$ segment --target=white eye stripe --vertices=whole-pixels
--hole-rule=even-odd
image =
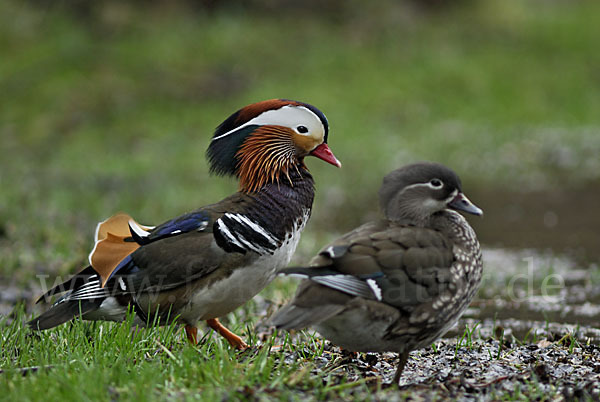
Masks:
[[[256,117],[241,125],[219,136],[213,138],[213,141],[223,138],[239,130],[244,127],[252,125],[278,125],[288,127],[292,129],[297,133],[301,135],[313,137],[324,137],[324,128],[322,123],[318,116],[309,109],[303,106],[287,105],[275,110],[267,110]],[[308,129],[308,133],[300,133],[297,126],[304,126]]]
[[[456,188],[444,202],[446,204],[450,202],[458,195],[459,192]]]
[[[435,190],[439,190],[444,186],[434,186],[429,182],[425,182],[427,183],[417,183],[409,185],[403,188],[402,191],[403,192],[409,189],[413,188],[422,187],[426,187]]]

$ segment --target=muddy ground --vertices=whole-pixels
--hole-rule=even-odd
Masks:
[[[457,346],[457,338],[445,338],[435,343],[435,348],[429,347],[412,353],[402,375],[398,400],[427,400],[448,398],[465,401],[474,400],[524,399],[537,400],[600,400],[600,347],[594,344],[571,344],[571,338],[550,341],[544,338],[535,343],[520,344],[512,339],[476,339],[468,346]],[[372,395],[389,401],[391,393],[380,391],[390,387],[397,360],[395,354],[350,354],[326,343],[322,366],[318,369],[339,374],[340,379],[346,375],[351,380],[368,384]],[[356,390],[355,397],[365,397],[364,392]]]

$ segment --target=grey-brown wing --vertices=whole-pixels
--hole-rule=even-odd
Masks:
[[[218,268],[227,270],[231,267],[249,264],[254,259],[258,258],[257,254],[227,252],[217,245],[212,233],[205,233],[194,232],[163,239],[145,246],[137,250],[131,255],[132,265],[123,278],[126,284],[128,293],[135,293],[170,289],[190,283],[207,276]]]
[[[396,307],[409,309],[413,306],[438,295],[447,288],[452,278],[450,268],[455,260],[452,251],[453,245],[438,231],[410,226],[389,226],[382,228],[381,222],[365,225],[326,246],[313,261],[310,268],[292,268],[282,271],[287,274],[304,275],[312,281],[351,295],[377,300]]]

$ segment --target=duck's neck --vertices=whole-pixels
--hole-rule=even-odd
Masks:
[[[481,251],[479,242],[474,231],[465,218],[459,213],[450,209],[446,209],[433,215],[431,220],[430,227],[443,233],[452,241],[455,246],[454,253],[460,252],[468,259],[481,259]],[[474,274],[481,275],[481,269]]]
[[[314,180],[306,168],[302,166],[299,170],[295,169],[289,172],[289,180],[283,180],[276,183],[272,182],[266,183],[259,191],[246,194],[253,199],[252,203],[248,204],[244,213],[249,217],[258,222],[266,229],[281,239],[304,225],[310,214],[314,197]]]

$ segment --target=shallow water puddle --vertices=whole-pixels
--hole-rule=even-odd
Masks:
[[[485,214],[482,218],[468,219],[476,231],[482,244],[499,248],[548,250],[570,256],[580,264],[600,263],[600,215],[598,211],[600,196],[600,185],[591,183],[579,188],[569,188],[568,182],[563,186],[557,186],[550,190],[528,191],[519,192],[495,187],[476,188],[468,191],[470,199],[483,209]]]

